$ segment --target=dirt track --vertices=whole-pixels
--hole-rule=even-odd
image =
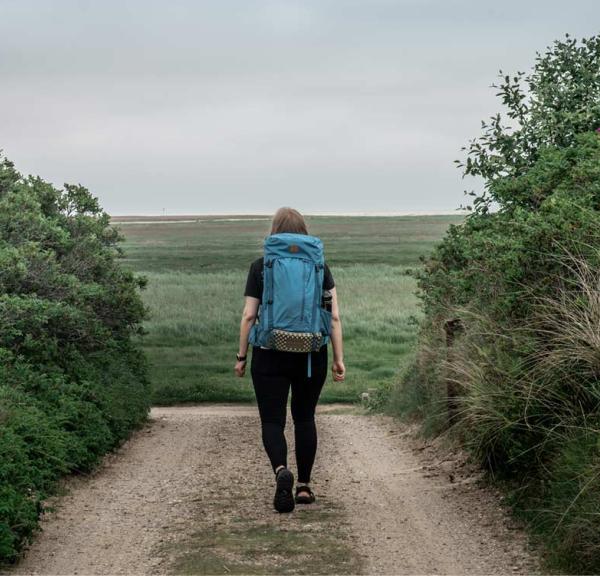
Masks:
[[[526,538],[501,509],[498,495],[479,485],[461,456],[416,440],[410,430],[388,417],[358,415],[343,407],[327,408],[319,414],[320,449],[313,477],[319,504],[298,509],[290,515],[279,515],[271,510],[273,479],[262,450],[255,407],[198,406],[153,409],[151,421],[89,477],[69,479],[66,483],[67,494],[54,500],[56,511],[45,515],[43,530],[14,572],[21,574],[143,574],[155,573],[242,574],[352,573],[375,574],[483,574],[530,573],[538,570],[535,555],[529,552]]]

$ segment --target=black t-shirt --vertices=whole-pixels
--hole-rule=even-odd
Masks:
[[[262,301],[263,285],[263,275],[264,261],[263,257],[260,257],[251,264],[247,279],[244,295],[256,298]],[[335,285],[333,277],[329,268],[325,262],[324,269],[324,275],[323,290],[331,290]]]

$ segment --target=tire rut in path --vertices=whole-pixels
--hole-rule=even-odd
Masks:
[[[451,483],[437,453],[424,452],[405,427],[389,417],[337,414],[326,407],[319,414],[320,446],[313,479],[320,505],[297,509],[292,515],[278,515],[271,510],[272,476],[262,449],[256,408],[244,406],[193,406],[153,409],[149,426],[137,432],[91,476],[66,480],[67,495],[56,499],[56,512],[49,513],[42,523],[44,529],[14,572],[21,574],[136,574],[171,573],[185,569],[192,573],[305,573],[308,566],[319,573],[418,574],[530,573],[537,570],[536,558],[528,552],[525,534],[515,529],[499,505],[496,495],[471,483]]]

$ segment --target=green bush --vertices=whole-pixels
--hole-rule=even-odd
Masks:
[[[462,226],[454,228],[428,260],[420,278],[425,317],[420,337],[419,361],[402,394],[421,397],[420,411],[427,415],[429,426],[438,430],[447,424],[445,392],[449,382],[459,391],[454,429],[476,457],[497,477],[517,486],[515,504],[553,544],[560,542],[561,558],[580,571],[597,569],[599,556],[588,552],[600,545],[594,504],[584,515],[585,505],[600,488],[597,455],[600,439],[600,279],[600,194],[597,180],[600,163],[600,135],[582,134],[571,149],[545,149],[528,174],[512,180],[511,187],[540,190],[551,180],[554,187],[535,211],[516,207],[495,213],[473,214]],[[445,346],[444,323],[460,317],[464,329],[450,349]],[[591,447],[579,452],[572,447],[580,440]]]
[[[146,418],[149,404],[145,360],[131,338],[140,331],[145,312],[139,294],[145,281],[121,269],[118,262],[120,237],[109,224],[109,217],[84,187],[67,185],[61,191],[38,178],[23,178],[8,160],[0,158],[0,562],[14,562],[21,547],[35,532],[45,498],[55,489],[58,478],[65,473],[89,471],[106,451],[116,446]]]
[[[592,38],[579,43],[568,38],[539,55],[532,73],[503,78],[499,94],[517,128],[506,127],[499,116],[484,125],[484,135],[470,144],[464,173],[485,177],[485,190],[474,202],[475,209],[462,225],[453,226],[425,264],[418,278],[424,315],[415,362],[398,389],[396,403],[400,411],[424,415],[429,428],[437,431],[449,427],[483,465],[508,487],[515,509],[547,543],[553,559],[560,567],[579,572],[597,572],[600,567],[600,459],[600,137],[596,129],[600,124],[600,38]],[[462,327],[448,347],[445,330],[450,323]]]

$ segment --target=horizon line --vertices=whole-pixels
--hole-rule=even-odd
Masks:
[[[199,218],[230,217],[234,216],[247,217],[257,216],[264,217],[273,217],[274,211],[262,211],[210,212],[198,213],[179,211],[171,214],[159,213],[155,212],[126,214],[120,213],[108,213],[112,219],[155,218],[162,220],[186,218]],[[383,217],[416,216],[459,215],[464,215],[469,212],[466,210],[457,209],[453,210],[424,210],[388,211],[314,211],[301,212],[305,216],[332,216],[355,217]]]

